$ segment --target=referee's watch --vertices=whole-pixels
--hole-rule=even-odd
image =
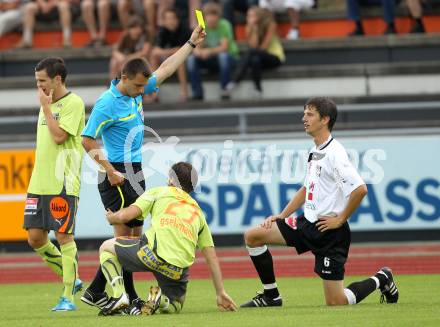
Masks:
[[[188,44],[193,48],[197,47],[196,46],[191,40],[188,40],[187,43]]]

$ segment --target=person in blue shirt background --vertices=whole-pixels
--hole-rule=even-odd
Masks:
[[[189,40],[173,55],[163,62],[157,70],[152,73],[147,61],[142,58],[134,58],[125,63],[122,69],[120,79],[112,80],[109,88],[98,99],[93,109],[82,135],[82,144],[84,148],[100,167],[98,188],[105,210],[116,211],[132,204],[145,190],[145,184],[141,164],[141,150],[144,132],[144,116],[142,102],[142,95],[156,93],[164,80],[171,76],[192,52],[194,48],[204,40],[206,35],[203,29],[199,26],[194,29]],[[81,298],[83,302],[101,308],[105,306],[109,299],[105,292],[106,278],[99,267],[94,279]],[[124,271],[123,275],[125,287],[131,304],[126,310],[128,314],[140,314],[140,309],[144,302],[138,297],[134,288],[132,273]],[[126,224],[113,225],[115,237],[139,237],[142,232],[143,220],[134,220]],[[106,157],[97,141],[100,136],[102,139]]]

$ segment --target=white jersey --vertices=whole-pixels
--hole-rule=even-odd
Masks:
[[[337,141],[330,136],[328,140],[318,148],[316,146],[310,151],[308,159],[306,176],[304,184],[306,188],[306,195],[304,207],[304,215],[308,221],[312,223],[316,222],[320,216],[335,216],[344,210],[348,202],[349,197],[352,191],[365,183],[351,163],[349,161],[347,153],[343,146]]]

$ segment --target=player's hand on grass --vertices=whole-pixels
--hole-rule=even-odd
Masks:
[[[206,36],[206,34],[204,30],[201,26],[197,26],[193,31],[191,36],[190,39],[190,40],[193,44],[197,46],[199,44],[203,42]]]
[[[230,296],[225,292],[223,292],[217,295],[217,305],[220,311],[237,311],[237,306]]]
[[[111,185],[114,186],[119,186],[123,184],[125,180],[125,179],[122,173],[118,171],[114,170],[107,173],[108,179]]]
[[[271,215],[262,223],[260,225],[262,228],[269,229],[271,228],[273,222],[277,221],[276,220],[282,219],[284,218],[280,215]]]
[[[322,216],[318,218],[318,223],[317,221],[316,226],[320,232],[325,232],[325,231],[339,228],[344,224],[345,220],[341,217],[338,215],[336,216]]]
[[[42,88],[38,88],[38,93],[39,101],[42,107],[45,108],[49,107],[51,105],[52,101],[53,93],[53,89],[51,89],[49,94],[48,95],[44,92]]]

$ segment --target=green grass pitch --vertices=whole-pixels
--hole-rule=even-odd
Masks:
[[[284,307],[277,308],[242,309],[234,313],[223,313],[218,311],[215,304],[215,295],[210,280],[190,280],[187,298],[182,314],[176,315],[160,315],[136,317],[121,316],[107,317],[97,317],[97,310],[82,303],[77,295],[78,310],[74,312],[51,312],[50,308],[55,305],[61,290],[61,285],[56,283],[42,284],[0,285],[0,326],[10,327],[21,326],[59,326],[63,327],[76,326],[84,327],[137,326],[161,327],[172,326],[180,327],[189,326],[265,326],[269,327],[310,326],[326,327],[333,326],[424,326],[440,326],[440,275],[407,275],[396,277],[400,292],[399,304],[393,305],[379,304],[379,292],[374,293],[360,304],[348,307],[325,307],[323,298],[321,281],[317,278],[279,278],[278,282],[284,301]],[[250,299],[260,287],[258,279],[227,279],[225,283],[226,289],[238,304]],[[141,281],[136,284],[138,292],[143,298],[152,281]],[[346,279],[347,283],[361,278],[351,277]]]

